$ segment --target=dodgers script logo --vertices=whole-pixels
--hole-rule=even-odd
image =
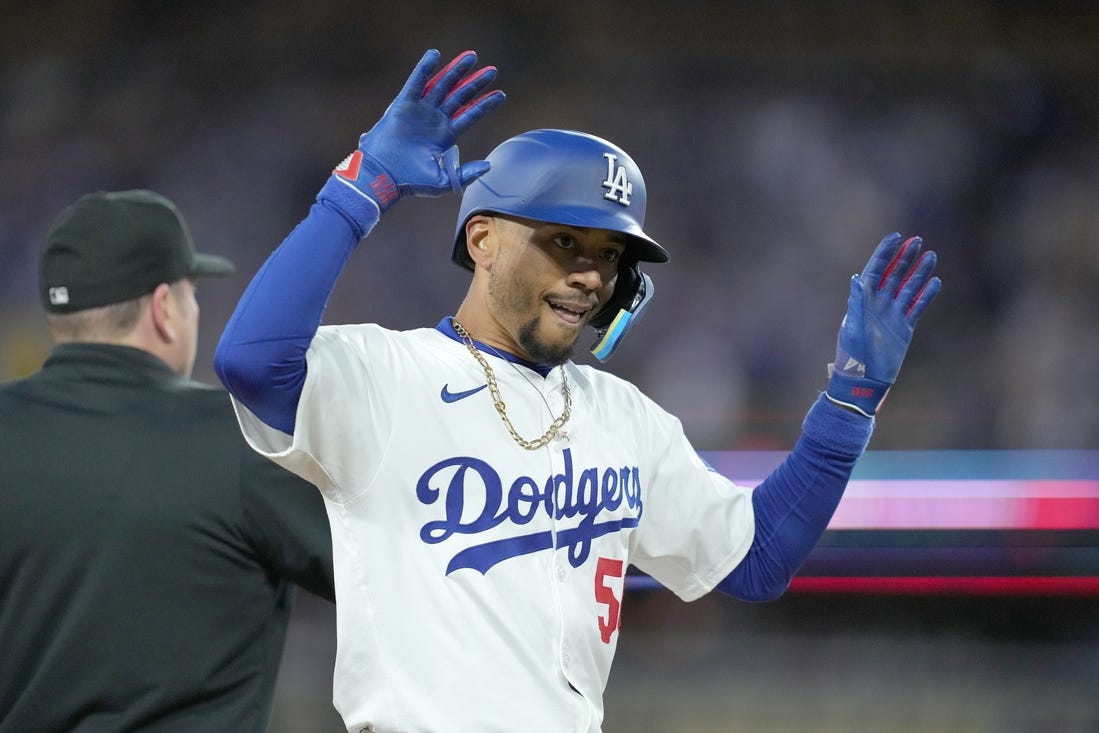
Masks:
[[[424,524],[420,532],[421,541],[437,545],[456,534],[476,535],[509,521],[517,527],[527,524],[541,511],[558,519],[582,517],[577,527],[557,531],[556,547],[569,547],[569,563],[579,568],[589,556],[592,539],[638,525],[643,507],[638,467],[603,468],[589,467],[574,473],[571,448],[563,450],[564,470],[540,482],[530,476],[518,476],[504,491],[504,483],[497,471],[485,461],[470,456],[459,456],[440,461],[426,470],[417,482],[416,495],[421,503],[429,506],[439,501],[445,518]],[[457,553],[447,566],[447,575],[461,568],[472,568],[484,574],[496,564],[509,558],[554,548],[553,535],[549,530],[473,545]],[[615,513],[625,503],[632,515],[598,522],[598,517],[604,510]],[[463,520],[463,514],[475,517]]]

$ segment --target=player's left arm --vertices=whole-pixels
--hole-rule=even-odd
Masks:
[[[802,433],[788,458],[754,490],[752,499],[755,516],[755,538],[745,558],[717,588],[742,600],[762,601],[781,596],[824,532],[837,507],[856,463],[870,439],[875,415],[898,374],[919,317],[941,289],[941,279],[932,275],[937,260],[934,251],[922,251],[922,240],[893,234],[883,238],[861,274],[852,277],[846,313],[837,338],[836,361],[831,365],[829,386],[805,418]]]

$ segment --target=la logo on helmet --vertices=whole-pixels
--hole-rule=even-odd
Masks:
[[[601,185],[608,190],[604,195],[605,199],[615,201],[625,206],[629,206],[633,185],[627,180],[625,166],[617,165],[617,155],[608,152],[603,154],[607,161],[607,176]]]

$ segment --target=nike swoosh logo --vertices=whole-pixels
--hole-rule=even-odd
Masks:
[[[484,384],[477,387],[467,390],[459,392],[450,392],[447,385],[443,385],[440,395],[442,400],[446,403],[453,403],[470,396],[486,388],[488,384]]]

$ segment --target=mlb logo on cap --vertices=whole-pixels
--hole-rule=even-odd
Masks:
[[[86,194],[61,212],[47,233],[40,261],[39,284],[41,299],[46,310],[53,313],[73,312],[129,300],[152,292],[160,283],[172,283],[184,278],[228,274],[234,271],[233,262],[223,257],[196,252],[186,223],[173,203],[159,194],[146,190],[117,191]]]
[[[68,304],[69,300],[68,289],[62,286],[63,287],[50,287],[48,293],[50,305],[60,306]]]

